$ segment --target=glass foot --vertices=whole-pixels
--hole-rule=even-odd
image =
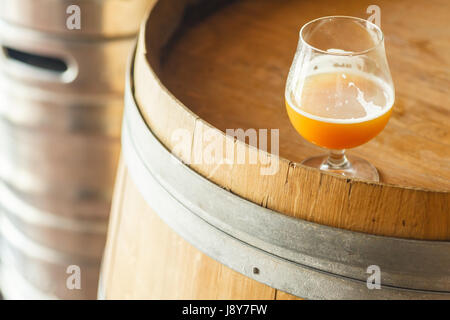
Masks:
[[[329,155],[323,155],[309,158],[302,161],[302,164],[311,167],[348,177],[352,177],[376,182],[380,181],[379,175],[377,169],[371,164],[367,161],[361,158],[354,156],[345,156],[346,161],[338,166],[331,164],[329,160]]]

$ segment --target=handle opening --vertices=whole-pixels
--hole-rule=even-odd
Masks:
[[[3,52],[7,58],[35,68],[38,68],[43,70],[57,73],[62,74],[67,71],[69,67],[67,63],[63,60],[55,57],[46,56],[27,52],[3,46]]]

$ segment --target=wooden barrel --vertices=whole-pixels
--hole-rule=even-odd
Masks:
[[[74,299],[96,298],[100,265],[105,242],[110,205],[120,146],[120,135],[123,106],[124,79],[127,58],[135,40],[143,10],[147,4],[146,0],[122,1],[68,1],[30,0],[8,1],[0,3],[0,230],[1,289],[5,298],[34,299],[51,298]],[[77,11],[67,10],[72,5],[80,9],[81,29],[69,30],[65,21]],[[68,281],[78,266],[79,280]],[[116,24],[119,11],[121,16],[120,22]]]
[[[447,93],[449,82],[448,30],[444,17],[450,6],[442,0],[430,7],[426,1],[381,1],[381,25],[396,89],[396,99],[392,118],[384,131],[372,141],[348,152],[370,160],[380,170],[382,183],[346,178],[303,166],[297,162],[307,157],[323,152],[300,138],[290,124],[284,109],[284,84],[295,49],[300,26],[317,17],[329,15],[349,15],[367,18],[366,5],[358,1],[189,1],[161,0],[155,2],[142,29],[129,75],[122,135],[122,160],[118,171],[107,243],[102,269],[100,295],[107,299],[133,298],[138,299],[281,299],[308,298],[405,299],[450,299],[450,172],[449,97]],[[227,130],[240,128],[269,134],[258,139],[273,141],[269,148],[226,134]],[[381,272],[381,290],[374,289],[368,282],[374,268]],[[244,162],[237,159],[243,152]]]

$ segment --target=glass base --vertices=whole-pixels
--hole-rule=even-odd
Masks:
[[[346,155],[347,160],[348,160],[344,166],[338,167],[330,165],[328,162],[329,155],[323,155],[309,158],[302,161],[302,164],[311,167],[337,174],[343,175],[343,176],[356,178],[373,181],[377,182],[380,181],[379,175],[377,169],[371,164],[367,161],[361,158],[354,156]]]

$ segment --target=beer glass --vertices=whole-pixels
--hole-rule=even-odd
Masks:
[[[385,52],[383,34],[378,26],[361,18],[342,16],[329,16],[310,21],[301,28],[299,44],[288,76],[285,93],[286,108],[290,121],[299,134],[312,143],[329,150],[329,154],[306,159],[302,163],[308,166],[350,177],[379,181],[377,169],[367,161],[358,157],[345,155],[345,149],[354,148],[369,141],[382,131],[390,117],[395,97],[394,88]]]

